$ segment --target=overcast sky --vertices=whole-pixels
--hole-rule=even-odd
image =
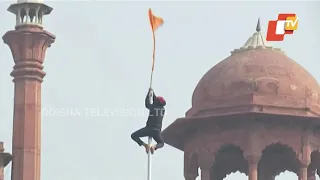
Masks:
[[[261,18],[262,31],[266,31],[268,21],[276,19],[279,13],[296,13],[300,19],[299,28],[293,35],[286,36],[284,42],[273,43],[274,47],[280,47],[292,58],[303,66],[320,81],[319,65],[320,31],[320,4],[313,2],[288,2],[284,3],[272,2],[268,3],[262,2],[171,2],[103,2],[91,1],[83,2],[48,2],[54,9],[52,14],[44,18],[44,28],[57,36],[56,42],[48,49],[44,65],[47,73],[43,84],[42,153],[42,171],[41,175],[43,180],[100,180],[104,179],[121,180],[129,179],[136,180],[146,179],[147,157],[142,149],[137,146],[129,137],[132,132],[145,125],[146,113],[144,106],[144,98],[148,89],[152,50],[152,37],[147,15],[148,8],[153,8],[154,13],[164,18],[165,24],[157,33],[157,59],[154,77],[154,88],[156,93],[165,97],[168,103],[164,126],[166,127],[178,117],[182,117],[191,105],[191,96],[198,81],[210,68],[228,56],[232,50],[241,47],[255,31],[257,17]],[[4,141],[8,151],[11,151],[13,100],[13,84],[9,75],[13,66],[12,54],[6,44],[0,42],[0,140]],[[167,145],[153,156],[153,180],[173,179],[183,180],[183,153]],[[14,28],[15,17],[6,10],[11,2],[1,2],[0,7],[1,20],[0,35]],[[245,180],[246,176],[236,173],[228,176],[226,180]],[[296,179],[294,174],[285,173],[275,179],[279,180]],[[6,168],[6,179],[10,179],[10,168]]]

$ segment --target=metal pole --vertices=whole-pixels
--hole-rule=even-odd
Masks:
[[[148,143],[149,147],[148,156],[148,169],[147,180],[151,180],[151,154],[150,149],[152,141],[152,137],[148,137]]]
[[[150,148],[152,144],[152,137],[149,136],[148,139],[148,144],[149,148],[148,153],[148,169],[147,176],[147,180],[151,180],[151,153]],[[149,98],[150,104],[153,103],[153,93],[154,92],[150,91]],[[151,84],[152,82],[152,77],[151,78]],[[151,85],[150,83],[150,87],[151,89]],[[150,75],[152,76],[152,74]]]

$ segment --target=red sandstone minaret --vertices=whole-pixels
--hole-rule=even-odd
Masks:
[[[13,161],[12,166],[12,180],[40,180],[40,162],[41,140],[41,84],[45,75],[42,64],[44,60],[46,49],[55,41],[55,36],[44,30],[42,24],[44,15],[50,14],[52,8],[46,5],[40,0],[18,0],[17,4],[12,4],[7,10],[16,15],[16,23],[15,30],[9,31],[3,36],[4,42],[10,47],[15,64],[12,71],[13,81],[15,85],[14,100],[14,106],[12,148]]]

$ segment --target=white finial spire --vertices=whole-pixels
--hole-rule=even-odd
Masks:
[[[52,8],[44,4],[43,0],[18,0],[16,4],[12,4],[8,9],[8,11],[9,11],[16,15],[16,28],[27,25],[35,25],[41,27],[42,27],[43,20],[43,16],[51,13],[52,9]]]
[[[258,22],[256,27],[256,31],[259,32],[261,31],[260,18],[258,18]]]
[[[233,54],[237,52],[238,52],[250,49],[263,48],[270,49],[281,50],[277,48],[274,48],[268,44],[264,35],[261,31],[260,18],[259,18],[257,23],[256,30],[256,31],[247,41],[240,49],[235,49],[235,50],[231,52]]]

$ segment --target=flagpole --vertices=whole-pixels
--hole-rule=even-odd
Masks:
[[[150,77],[150,89],[152,88],[152,84],[153,76],[155,61],[155,50],[156,46],[155,35],[155,31],[159,26],[160,25],[163,24],[163,21],[161,17],[160,19],[156,17],[152,14],[151,7],[149,10],[149,18],[152,30],[153,40],[153,54],[152,59],[153,57],[152,65],[152,69]],[[150,150],[152,141],[152,137],[149,136],[148,139],[148,144],[149,148],[148,155],[148,172],[147,176],[148,180],[151,180],[151,152]],[[157,23],[155,26],[154,21],[158,22]],[[151,101],[151,97],[149,97],[150,99]],[[160,24],[159,23],[160,21]],[[152,95],[153,97],[153,94]]]
[[[152,137],[149,136],[148,139],[148,144],[149,148],[148,155],[148,169],[147,180],[151,180],[151,153],[150,148],[152,144]],[[155,38],[155,34],[153,30],[153,54],[152,58],[153,58],[152,64],[152,68],[150,80],[150,88],[152,88],[153,73],[154,71],[155,55],[155,44],[156,46]]]
[[[151,154],[150,149],[152,141],[152,137],[148,137],[149,150],[148,153],[148,169],[147,180],[151,180]]]
[[[156,47],[155,34],[153,30],[153,54],[152,59],[153,57],[152,65],[152,69],[150,79],[150,88],[152,88],[153,73],[154,71],[155,57],[155,49]]]

